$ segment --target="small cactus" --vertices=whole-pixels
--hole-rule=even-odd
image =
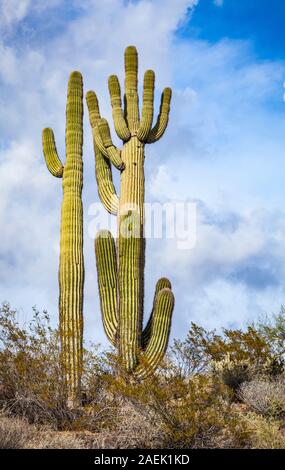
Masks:
[[[69,77],[66,113],[66,159],[64,167],[58,155],[53,132],[50,128],[43,129],[43,148],[46,164],[51,174],[63,179],[63,197],[61,213],[60,248],[59,281],[59,310],[60,336],[64,371],[66,380],[69,406],[73,408],[77,404],[80,394],[80,381],[82,365],[83,341],[83,296],[84,274],[83,245],[83,210],[81,197],[83,184],[83,164],[82,157],[83,135],[83,85],[81,73],[74,71]]]
[[[122,108],[120,85],[116,75],[109,76],[109,86],[115,131],[123,143],[122,151],[113,145],[108,124],[100,115],[97,97],[93,91],[89,91],[86,96],[93,136],[96,166],[96,175],[99,197],[108,212],[118,216],[118,231],[117,248],[111,233],[107,231],[99,231],[95,241],[95,248],[99,290],[104,329],[110,342],[118,348],[121,367],[124,373],[143,379],[153,372],[162,360],[168,344],[174,300],[170,282],[164,278],[159,280],[156,287],[152,312],[146,327],[143,331],[144,268],[145,260],[144,213],[145,181],[144,174],[145,144],[156,142],[163,134],[167,126],[170,107],[171,89],[167,87],[162,93],[160,109],[156,124],[152,127],[155,76],[152,70],[146,71],[144,78],[143,105],[141,119],[139,115],[137,81],[138,61],[136,48],[130,45],[125,52],[125,109]],[[120,171],[121,187],[120,198],[116,193],[112,178],[111,163]]]

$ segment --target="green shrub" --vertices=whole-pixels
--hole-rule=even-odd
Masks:
[[[235,392],[238,390],[243,383],[249,381],[254,374],[254,367],[250,364],[249,360],[232,360],[228,354],[226,358],[220,361],[213,361],[212,365],[214,374],[221,377],[222,381],[226,385]]]
[[[285,449],[285,438],[284,434],[280,430],[280,424],[276,421],[272,419],[267,419],[254,413],[248,413],[245,415],[241,415],[240,418],[244,425],[247,430],[248,436],[248,447],[252,448],[263,449]]]

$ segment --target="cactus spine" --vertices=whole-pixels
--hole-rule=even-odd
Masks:
[[[145,378],[155,370],[164,356],[168,344],[174,300],[170,282],[164,277],[157,282],[152,313],[145,329],[143,329],[144,269],[145,259],[144,216],[145,179],[144,174],[144,144],[156,142],[163,134],[167,126],[170,107],[171,89],[167,88],[162,93],[160,109],[156,124],[152,128],[155,72],[147,70],[144,77],[143,105],[141,119],[139,114],[137,80],[138,62],[136,48],[130,45],[125,52],[125,110],[122,109],[120,85],[117,76],[109,76],[109,89],[116,133],[123,142],[122,151],[113,145],[107,120],[101,118],[96,94],[90,90],[86,96],[93,136],[96,166],[96,175],[99,196],[107,211],[118,216],[118,230],[117,247],[109,231],[99,231],[95,241],[95,249],[101,307],[104,329],[111,343],[118,347],[120,362],[125,373],[133,375],[140,379]],[[111,163],[121,172],[121,189],[120,198],[116,193],[112,179]]]
[[[71,408],[77,405],[80,393],[80,381],[82,365],[83,335],[83,296],[84,274],[83,247],[83,211],[81,198],[83,182],[83,164],[82,157],[83,135],[83,88],[82,77],[79,72],[73,72],[69,77],[66,112],[66,159],[64,167],[57,153],[53,131],[49,128],[43,129],[43,150],[47,166],[51,174],[63,179],[63,197],[61,213],[60,248],[59,281],[59,315],[61,347],[64,371],[67,387],[68,403]]]

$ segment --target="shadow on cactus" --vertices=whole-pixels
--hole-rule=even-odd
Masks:
[[[145,144],[156,142],[163,135],[168,123],[171,95],[171,88],[165,88],[162,94],[160,109],[156,124],[153,127],[154,72],[148,69],[144,76],[143,102],[141,117],[139,112],[137,79],[138,63],[136,47],[130,46],[125,50],[125,82],[124,111],[122,107],[120,85],[116,75],[109,76],[109,86],[115,130],[118,136],[123,142],[122,151],[113,145],[107,120],[101,118],[96,94],[90,90],[86,96],[93,136],[96,165],[96,174],[99,196],[106,210],[118,217],[118,232],[116,245],[110,231],[99,231],[95,241],[95,248],[101,309],[105,332],[111,343],[118,348],[121,374],[142,379],[153,373],[163,358],[167,348],[174,305],[174,298],[169,279],[163,278],[157,282],[151,315],[144,330],[143,325],[144,273],[145,257],[144,212],[145,182],[144,174]],[[121,192],[118,197],[112,179],[111,163],[120,171]]]

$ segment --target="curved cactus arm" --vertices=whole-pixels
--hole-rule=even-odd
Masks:
[[[92,130],[93,136],[93,137],[99,150],[106,159],[109,159],[108,153],[103,143],[100,131],[98,125],[98,121]]]
[[[160,139],[164,133],[168,124],[170,108],[170,104],[172,92],[170,88],[165,88],[162,94],[161,99],[160,109],[156,124],[152,129],[149,134],[146,141],[148,143],[153,143]]]
[[[138,90],[137,92],[138,84],[138,57],[136,48],[133,46],[128,46],[125,50],[125,115],[127,119],[128,127],[132,136],[135,134],[138,128],[139,124]]]
[[[110,214],[117,215],[118,211],[119,203],[119,199],[116,192],[112,179],[112,175],[110,162],[105,158],[96,146],[95,141],[94,142],[95,152],[96,158],[95,165],[96,177],[98,189],[98,193],[101,201],[105,208]]]
[[[117,169],[122,170],[124,169],[124,166],[121,155],[121,151],[116,147],[113,144],[111,137],[109,126],[107,120],[103,118],[100,118],[93,129],[93,134],[97,145],[99,149],[105,157],[110,159],[111,162]]]
[[[48,169],[53,176],[61,178],[63,176],[63,172],[64,168],[60,159],[57,152],[53,131],[49,128],[45,128],[42,133],[42,137],[43,151],[45,159],[46,164]]]
[[[155,308],[157,296],[160,291],[165,288],[167,288],[171,289],[171,284],[169,280],[167,278],[163,277],[158,280],[156,284],[155,292],[154,297],[152,311],[146,326],[143,331],[142,336],[142,349],[145,350],[148,344],[151,337],[152,330],[153,324],[153,316]]]
[[[154,87],[155,79],[155,73],[151,70],[147,70],[144,76],[144,82],[143,101],[142,116],[140,124],[137,135],[138,139],[144,142],[146,141],[152,126],[153,116]]]
[[[111,233],[106,230],[101,230],[97,235],[95,241],[95,249],[98,281],[101,309],[104,329],[108,338],[113,345],[116,345],[116,339],[118,323],[117,312],[117,297],[118,293],[117,278],[117,267],[115,243]]]
[[[115,130],[119,138],[126,142],[131,136],[131,135],[126,122],[122,108],[121,93],[119,81],[117,75],[112,75],[109,77],[108,84],[109,90],[112,108],[112,112]]]
[[[147,347],[141,356],[140,364],[135,371],[136,376],[140,381],[152,374],[159,365],[163,358],[167,348],[169,337],[171,324],[172,314],[174,306],[174,296],[172,292],[169,288],[164,288],[157,293],[153,315],[152,330],[150,339]]]
[[[99,149],[94,138],[93,139],[95,158],[96,177],[98,189],[99,196],[102,203],[108,212],[112,214],[116,215],[118,210],[119,200],[113,183],[111,167],[109,159],[106,159]],[[89,112],[89,118],[92,129],[95,127],[98,120],[101,119],[97,97],[93,91],[89,91],[86,95],[86,99]]]

